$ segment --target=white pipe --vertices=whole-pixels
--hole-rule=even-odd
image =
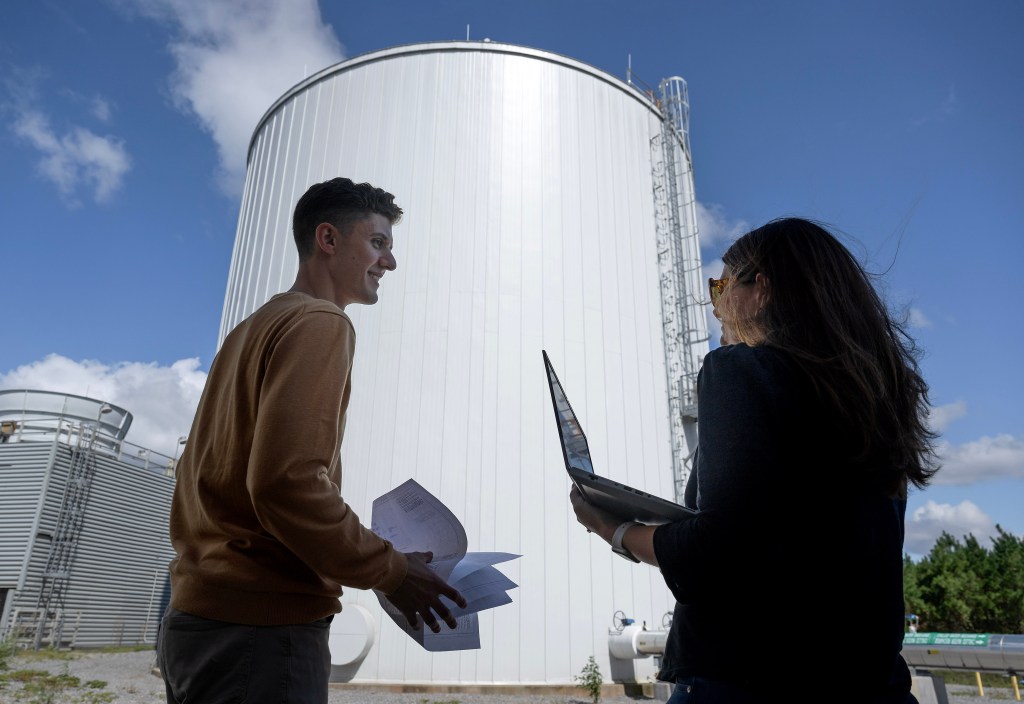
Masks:
[[[661,630],[646,630],[643,626],[635,625],[626,626],[621,632],[609,634],[609,652],[611,656],[619,659],[626,660],[641,658],[663,654],[669,631]]]

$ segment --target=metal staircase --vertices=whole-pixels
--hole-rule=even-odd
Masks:
[[[697,406],[696,383],[702,359],[708,348],[708,334],[704,308],[701,260],[697,229],[692,162],[688,136],[688,97],[686,83],[681,77],[662,79],[659,88],[660,100],[657,104],[663,115],[662,130],[651,139],[652,174],[664,331],[665,354],[668,386],[676,501],[681,502],[687,478],[691,469],[697,438]]]

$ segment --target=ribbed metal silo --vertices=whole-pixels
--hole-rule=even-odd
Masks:
[[[349,589],[342,602],[361,604],[376,618],[376,641],[354,681],[460,683],[570,684],[591,655],[609,673],[608,634],[616,611],[657,628],[673,603],[657,570],[625,562],[574,521],[540,353],[547,349],[588,435],[598,472],[670,499],[688,449],[669,407],[687,409],[694,367],[707,343],[704,322],[681,327],[671,281],[700,281],[699,261],[684,274],[671,261],[672,220],[693,230],[692,173],[687,165],[663,163],[661,147],[672,139],[663,106],[634,87],[586,64],[549,52],[488,42],[448,42],[405,46],[367,54],[330,67],[296,86],[271,107],[254,133],[220,337],[271,296],[291,285],[297,264],[290,232],[291,208],[310,184],[341,175],[392,191],[407,214],[395,230],[398,270],[384,277],[376,307],[349,306],[358,335],[352,397],[343,451],[343,495],[368,524],[372,499],[412,477],[444,501],[466,525],[471,550],[520,552],[523,558],[498,567],[517,583],[513,603],[481,614],[481,650],[428,654],[384,618],[372,594]],[[684,182],[667,202],[661,189],[679,173]],[[648,660],[639,669],[642,678],[655,670]]]
[[[155,643],[160,616],[169,598],[168,565],[174,554],[167,532],[176,457],[168,457],[124,441],[133,418],[127,410],[96,399],[41,390],[0,390],[0,532],[0,640],[9,639],[19,647],[91,648]]]

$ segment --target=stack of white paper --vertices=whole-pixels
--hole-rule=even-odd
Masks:
[[[488,552],[467,553],[467,539],[464,527],[445,505],[412,479],[373,501],[370,527],[373,531],[393,544],[400,552],[433,552],[433,560],[427,566],[461,593],[468,602],[466,608],[460,608],[448,601],[449,607],[458,620],[454,631],[441,621],[441,631],[435,634],[423,625],[418,631],[413,629],[406,618],[379,592],[375,592],[382,607],[396,624],[428,651],[436,652],[480,648],[477,612],[512,602],[507,591],[518,586],[499,571],[493,565],[520,557],[511,553]]]

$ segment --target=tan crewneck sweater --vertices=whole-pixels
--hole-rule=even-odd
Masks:
[[[341,497],[340,449],[349,397],[355,333],[349,318],[335,304],[296,292],[277,295],[229,333],[213,363],[177,473],[169,531],[177,557],[171,564],[172,607],[209,619],[256,625],[306,623],[339,611],[342,586],[393,592],[406,577],[406,557],[364,526]]]

